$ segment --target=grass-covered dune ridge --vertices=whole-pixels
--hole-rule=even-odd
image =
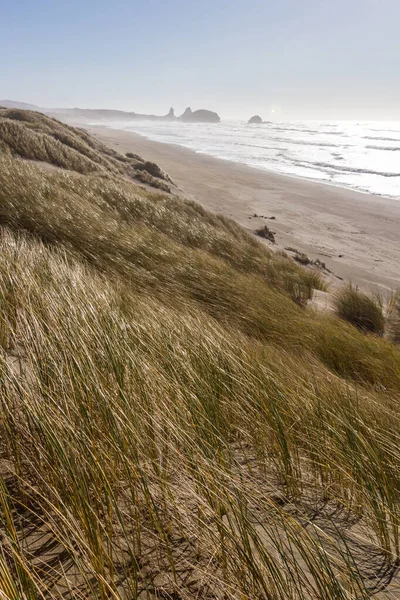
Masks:
[[[380,336],[366,335],[337,318],[322,318],[304,308],[314,286],[322,286],[318,276],[268,249],[229,220],[211,215],[195,204],[138,187],[124,174],[105,169],[84,174],[71,168],[52,171],[17,156],[9,149],[0,151],[0,337],[1,348],[0,493],[0,590],[6,598],[187,598],[356,599],[387,591],[399,560],[399,442],[400,352]]]
[[[40,161],[56,167],[66,168],[83,174],[94,173],[108,173],[118,177],[123,176],[129,178],[138,179],[154,187],[170,190],[166,182],[171,180],[158,166],[143,159],[135,154],[124,156],[114,151],[87,134],[84,130],[66,125],[52,118],[36,112],[13,109],[5,109],[0,107],[0,148],[22,158]]]

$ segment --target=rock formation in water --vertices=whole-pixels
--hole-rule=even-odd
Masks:
[[[207,110],[201,109],[193,112],[189,106],[182,115],[177,119],[184,122],[195,122],[216,123],[220,122],[220,118],[218,114],[214,112]]]
[[[248,124],[261,124],[263,123],[262,118],[258,115],[254,115],[249,119]]]
[[[190,121],[192,117],[192,111],[190,107],[187,107],[183,114],[179,117],[178,116],[179,120],[186,121]]]

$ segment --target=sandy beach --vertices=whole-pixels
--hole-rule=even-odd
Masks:
[[[334,275],[330,277],[332,285],[340,284],[342,280],[349,280],[366,290],[390,290],[400,287],[400,201],[361,193],[308,180],[285,176],[206,156],[176,145],[154,142],[134,133],[97,126],[86,127],[97,138],[120,152],[133,152],[159,164],[171,177],[181,194],[197,201],[209,210],[230,217],[252,232],[265,223],[276,233],[276,248],[292,247],[304,252],[311,258],[322,260]],[[267,220],[254,214],[276,219]]]

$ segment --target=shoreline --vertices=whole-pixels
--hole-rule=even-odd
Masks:
[[[327,278],[333,286],[340,284],[342,280],[350,280],[361,288],[370,291],[392,290],[400,287],[400,201],[389,197],[379,196],[301,177],[281,174],[201,153],[176,144],[155,141],[135,132],[113,129],[104,125],[90,126],[86,124],[85,128],[102,142],[122,153],[130,151],[158,164],[169,174],[177,187],[177,193],[196,201],[210,211],[232,218],[251,232],[267,223],[276,233],[277,250],[293,247],[306,254],[312,259],[320,259],[333,274]]]
[[[325,186],[329,186],[355,192],[359,194],[370,196],[377,198],[383,198],[400,202],[400,196],[393,196],[382,194],[373,193],[364,189],[347,186],[341,183],[335,183],[332,181],[298,175],[293,173],[284,173],[277,171],[258,165],[251,165],[244,162],[236,161],[231,159],[210,154],[201,150],[196,150],[183,145],[159,140],[155,140],[143,133],[140,133],[126,129],[119,129],[105,125],[96,124],[98,125],[87,125],[86,128],[89,129],[100,127],[114,131],[123,131],[130,134],[136,135],[152,143],[165,145],[183,149],[198,155],[240,166],[264,172],[270,175],[276,175],[291,178],[296,180],[314,183],[318,183]]]

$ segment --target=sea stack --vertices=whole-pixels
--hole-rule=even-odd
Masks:
[[[187,107],[183,114],[181,115],[180,120],[185,121],[190,121],[192,117],[192,111],[190,107]]]
[[[258,115],[254,115],[249,119],[248,124],[261,124],[263,123],[262,118]]]
[[[193,112],[189,106],[185,111],[179,118],[180,121],[188,122],[211,123],[216,123],[220,122],[220,118],[218,114],[214,112],[207,110],[201,109]]]

